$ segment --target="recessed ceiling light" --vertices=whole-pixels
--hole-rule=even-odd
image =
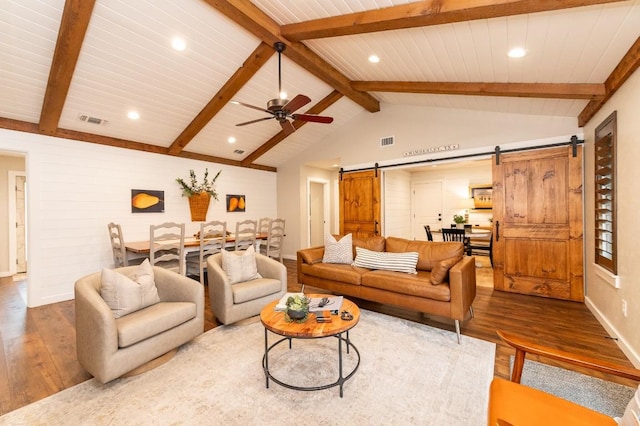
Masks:
[[[287,99],[287,93],[283,91],[279,94],[280,99],[285,100]]]
[[[133,111],[129,111],[127,115],[129,119],[136,120],[140,118],[139,112],[131,110]]]
[[[171,42],[173,48],[178,51],[184,51],[186,48],[186,42],[183,38],[179,37],[174,37]]]
[[[508,56],[511,58],[521,58],[525,56],[527,52],[526,51],[524,48],[520,47],[517,47],[512,49],[508,52]]]
[[[380,59],[377,55],[372,55],[370,56],[369,56],[368,60],[373,63],[379,63]]]
[[[236,138],[232,136],[231,135],[228,139],[228,143],[232,144],[236,142]]]

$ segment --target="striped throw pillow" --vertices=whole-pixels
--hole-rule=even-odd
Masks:
[[[353,262],[352,241],[352,235],[351,233],[344,236],[338,241],[330,234],[326,234],[324,248],[323,263],[351,264]]]
[[[418,252],[412,252],[397,253],[389,252],[381,252],[371,251],[360,247],[356,247],[356,257],[353,263],[354,266],[372,269],[380,269],[407,273],[412,274],[417,274],[416,267],[418,259]]]

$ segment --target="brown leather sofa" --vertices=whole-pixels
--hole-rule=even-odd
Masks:
[[[302,284],[327,290],[334,293],[390,305],[425,313],[446,317],[454,320],[459,343],[460,341],[460,322],[466,318],[467,314],[473,315],[472,306],[476,293],[475,259],[471,256],[463,256],[464,248],[462,242],[447,242],[415,241],[392,237],[373,237],[365,239],[353,238],[354,259],[356,246],[379,252],[387,251],[395,253],[418,252],[417,275],[387,270],[362,268],[347,264],[323,263],[324,247],[316,247],[299,250],[297,254],[297,280]],[[447,264],[453,265],[447,270]]]

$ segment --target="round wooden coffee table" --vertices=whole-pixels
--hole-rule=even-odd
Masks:
[[[349,331],[359,322],[360,311],[356,304],[343,297],[343,302],[338,315],[331,315],[332,321],[324,324],[316,321],[315,313],[310,313],[308,318],[304,323],[286,322],[284,312],[275,310],[278,300],[268,304],[261,312],[260,317],[265,329],[265,353],[263,357],[263,368],[268,389],[270,379],[280,385],[291,389],[309,391],[319,390],[340,386],[340,397],[343,397],[343,383],[354,375],[360,365],[360,354],[357,348],[349,339]],[[275,347],[285,341],[289,342],[289,349],[292,349],[292,339],[313,339],[327,337],[336,337],[338,342],[338,367],[339,373],[336,381],[328,384],[304,387],[288,384],[274,377],[269,370],[269,352]],[[345,343],[346,353],[349,354],[352,348],[355,352],[358,360],[352,371],[344,376],[343,369],[343,342]],[[269,346],[268,337],[268,331],[284,337]],[[340,319],[343,311],[350,313],[354,319],[348,320]],[[331,295],[310,294],[306,297],[314,298],[331,297]]]

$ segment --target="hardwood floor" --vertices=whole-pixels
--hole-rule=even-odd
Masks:
[[[87,380],[91,376],[77,363],[75,347],[74,308],[73,300],[30,309],[26,308],[26,282],[15,282],[10,278],[0,278],[0,415]],[[488,262],[482,262],[485,267],[477,269],[478,292],[474,305],[475,317],[462,323],[462,334],[497,343],[495,373],[499,377],[509,377],[509,357],[513,352],[498,340],[495,330],[500,329],[533,337],[552,346],[629,366],[631,364],[584,304],[493,291],[491,269],[486,267]],[[454,327],[452,321],[435,317],[428,317],[418,313],[370,302],[353,299],[362,308],[373,310],[452,331]],[[285,260],[288,270],[288,282],[291,291],[299,291],[294,261]],[[219,325],[211,311],[206,290],[205,332]],[[633,386],[638,384],[597,374],[598,376]],[[551,363],[547,359],[538,361]]]

